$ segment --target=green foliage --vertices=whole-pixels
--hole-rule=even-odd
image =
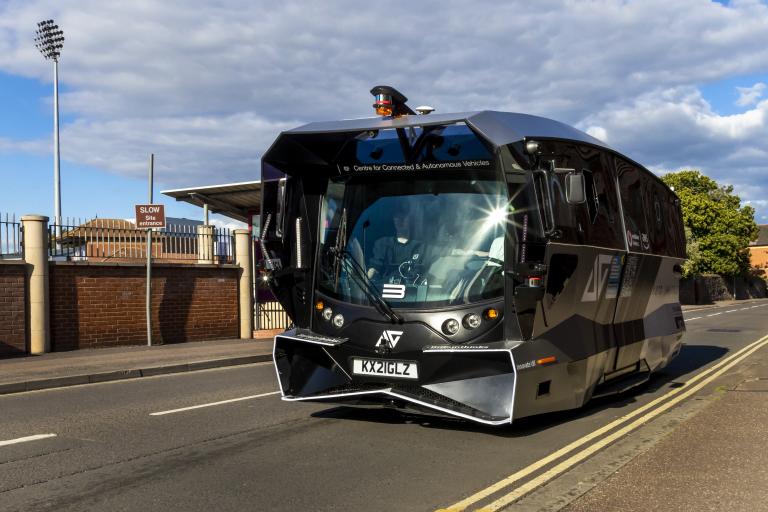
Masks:
[[[686,233],[689,259],[684,266],[684,276],[696,273],[715,273],[723,275],[745,274],[749,269],[749,261],[748,244],[758,236],[758,229],[754,219],[754,209],[749,206],[741,206],[740,198],[734,194],[732,186],[721,186],[715,181],[696,170],[685,170],[665,175],[662,179],[669,186],[673,188],[680,199]]]
[[[686,242],[686,253],[688,257],[682,268],[683,272],[683,277],[687,278],[696,274],[698,268],[702,267],[702,258],[699,241],[693,236],[690,228],[686,226],[685,228]]]

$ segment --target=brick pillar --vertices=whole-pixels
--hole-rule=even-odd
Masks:
[[[24,259],[28,266],[28,279],[30,350],[30,354],[42,354],[50,351],[49,294],[48,232],[48,217],[37,215],[26,215],[21,217],[23,229],[23,241]]]
[[[198,263],[203,264],[214,264],[214,226],[210,225],[199,225],[197,228]]]
[[[239,288],[239,306],[240,328],[240,339],[246,339],[252,338],[253,334],[252,270],[251,259],[251,245],[250,232],[245,229],[239,229],[234,231],[235,239],[235,264],[240,267]]]

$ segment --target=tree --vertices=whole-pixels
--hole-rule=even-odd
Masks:
[[[686,244],[686,249],[687,259],[683,265],[683,277],[690,277],[698,273],[698,269],[702,267],[702,259],[700,245],[697,239],[693,236],[690,228],[686,226],[685,228]]]
[[[715,273],[723,275],[745,274],[749,269],[748,243],[757,238],[758,229],[754,219],[754,209],[749,205],[741,206],[741,199],[734,194],[732,185],[722,186],[697,170],[684,170],[665,175],[662,179],[668,186],[672,187],[680,199],[687,239],[687,248],[689,252],[689,259],[684,269],[686,274],[701,273]]]

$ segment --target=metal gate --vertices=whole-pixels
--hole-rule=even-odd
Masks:
[[[286,329],[290,326],[292,322],[280,303],[275,298],[266,284],[262,281],[259,264],[262,258],[261,251],[258,238],[252,237],[252,262],[253,266],[252,271],[253,281],[252,285],[254,304],[254,329],[261,330]]]
[[[260,303],[257,305],[258,309],[258,328],[263,330],[280,329],[286,329],[291,325],[291,320],[279,302],[275,301],[269,301],[271,302]]]

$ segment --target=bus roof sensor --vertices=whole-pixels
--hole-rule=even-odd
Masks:
[[[393,87],[380,85],[372,88],[370,92],[376,98],[373,106],[377,114],[383,116],[399,117],[405,115],[413,115],[416,113],[406,105],[407,99],[405,96]]]

